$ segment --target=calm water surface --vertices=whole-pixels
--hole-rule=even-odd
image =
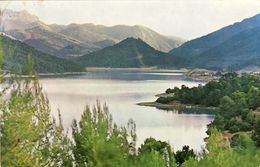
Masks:
[[[179,73],[142,73],[120,72],[91,72],[84,75],[40,79],[44,90],[50,99],[50,103],[53,115],[57,117],[57,109],[61,110],[64,126],[69,129],[73,118],[75,118],[79,120],[86,104],[93,106],[96,102],[97,98],[102,103],[106,103],[113,117],[114,122],[122,126],[126,125],[128,120],[131,118],[136,122],[137,127],[138,145],[142,143],[144,139],[151,136],[159,140],[169,141],[175,150],[179,149],[184,145],[188,145],[198,151],[200,151],[205,144],[203,140],[206,136],[206,125],[213,120],[214,116],[205,114],[186,114],[180,113],[176,110],[172,111],[166,111],[157,109],[152,107],[139,106],[135,103],[142,102],[153,101],[157,98],[153,95],[164,92],[168,88],[176,86],[179,87],[184,84],[189,87],[196,86],[201,82],[190,81]]]

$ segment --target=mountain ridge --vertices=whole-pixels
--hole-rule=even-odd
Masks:
[[[260,31],[260,13],[252,17],[244,19],[240,22],[237,22],[206,35],[192,40],[184,43],[179,47],[172,50],[169,53],[176,57],[181,57],[186,60],[184,61],[185,67],[191,67],[207,68],[223,70],[240,70],[241,68],[245,68],[246,65],[238,61],[242,61],[246,60],[242,58],[242,52],[246,56],[249,63],[254,61],[249,59],[255,59],[255,55],[253,55],[253,52],[256,52],[258,57],[260,57],[260,51],[256,48],[251,48],[251,50],[247,50],[251,47],[246,48],[240,45],[239,46],[231,45],[238,42],[238,40],[246,45],[245,41],[249,42],[254,41],[256,45],[260,46],[260,42],[251,35],[249,36],[244,36],[243,38],[239,38],[239,35],[243,35],[243,33],[249,32],[253,30]],[[246,55],[241,48],[242,47],[248,51]],[[236,49],[241,51],[236,53],[238,55],[234,55]],[[257,62],[254,64],[258,64],[258,58],[256,58]]]
[[[19,12],[10,10],[4,10],[2,20],[1,31],[18,39],[42,51],[52,55],[59,56],[80,56],[88,53],[94,51],[99,50],[103,48],[111,45],[111,43],[107,43],[107,45],[97,46],[95,44],[97,42],[101,42],[106,40],[110,40],[117,43],[123,40],[128,37],[142,38],[145,41],[157,49],[165,51],[168,51],[173,48],[178,46],[184,42],[181,38],[176,38],[176,39],[162,35],[144,26],[132,26],[120,25],[110,26],[96,25],[92,23],[78,24],[74,23],[66,25],[50,24],[51,25],[46,24],[40,20],[37,16],[32,15],[26,11]],[[73,46],[81,44],[80,50],[74,53]],[[64,47],[73,48],[67,52],[71,53],[73,54],[68,54],[64,53]],[[93,44],[93,48],[84,47],[84,43],[89,43]],[[36,41],[34,46],[31,41]]]

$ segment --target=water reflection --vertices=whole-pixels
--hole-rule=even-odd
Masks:
[[[150,107],[139,106],[135,103],[146,101],[153,101],[157,98],[154,95],[165,91],[166,88],[177,86],[179,87],[184,84],[190,87],[196,86],[201,82],[196,82],[188,80],[180,74],[176,74],[146,73],[112,72],[92,72],[81,76],[75,76],[55,78],[46,78],[41,80],[43,87],[49,98],[53,115],[57,116],[57,107],[61,110],[65,127],[69,128],[73,118],[79,119],[87,103],[91,106],[95,104],[97,99],[107,104],[115,122],[121,126],[125,125],[130,118],[134,119],[137,125],[138,145],[142,143],[144,139],[151,136],[157,139],[168,141],[173,145],[175,149],[180,149],[182,145],[187,144],[198,151],[204,143],[203,139],[205,136],[206,126],[214,117],[213,115],[180,113],[177,111],[170,112]]]

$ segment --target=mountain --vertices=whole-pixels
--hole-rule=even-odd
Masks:
[[[202,54],[198,55],[191,59],[193,62],[197,62],[193,65],[201,67],[219,69],[236,70],[240,70],[249,66],[260,66],[260,27],[257,27],[243,31],[220,44],[213,48],[208,50]]]
[[[168,51],[173,48],[178,47],[181,43],[182,45],[183,41],[181,38],[164,36],[146,27],[138,25],[133,26],[119,25],[109,27],[101,25],[87,24],[71,24],[67,26],[50,25],[52,28],[57,30],[57,32],[68,36],[72,38],[77,39],[83,42],[98,41],[100,41],[108,39],[113,41],[117,43],[118,42],[123,40],[129,37],[138,38],[139,38],[158,50],[163,51]]]
[[[53,55],[60,55],[59,50],[69,45],[75,45],[80,44],[80,42],[74,39],[68,37],[62,34],[57,33],[54,31],[47,25],[39,20],[39,18],[35,16],[30,14],[26,11],[17,12],[10,10],[4,10],[1,19],[1,25],[0,30],[5,33],[43,52]]]
[[[119,43],[114,45],[92,53],[76,58],[76,61],[87,67],[105,67],[124,68],[128,68],[149,67],[159,67],[163,68],[170,67],[176,67],[180,64],[180,60],[166,53],[156,50],[140,39],[131,38],[127,38]]]
[[[32,60],[33,64],[33,70],[39,73],[56,73],[71,72],[75,72],[84,71],[84,69],[80,65],[65,59],[64,59],[49,55],[45,53],[41,52],[30,46],[17,40],[12,39],[7,36],[3,35],[0,35],[0,46],[2,51],[3,49],[3,68],[4,70],[13,71],[20,73],[24,73],[25,68],[27,63],[28,63],[28,55],[31,55]]]
[[[260,14],[255,16],[236,23],[232,25],[223,28],[219,30],[202,37],[189,41],[185,43],[179,47],[172,50],[168,52],[176,57],[181,57],[186,59],[185,64],[186,67],[200,67],[212,69],[237,70],[244,68],[251,65],[255,65],[260,66],[260,48],[259,50],[260,42],[259,38],[260,30]]]
[[[144,26],[130,26],[120,25],[109,27],[101,25],[87,24],[79,24],[59,25],[55,24],[49,25],[39,20],[39,18],[30,14],[26,11],[22,11],[18,12],[10,10],[4,10],[1,19],[1,25],[0,30],[31,46],[49,54],[57,56],[80,56],[115,44],[129,37],[140,38],[155,48],[162,51],[168,51],[173,48],[177,47],[182,44],[185,40],[175,37],[168,37],[160,34]]]

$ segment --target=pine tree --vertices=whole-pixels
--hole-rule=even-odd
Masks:
[[[260,119],[258,119],[254,127],[252,136],[253,140],[255,140],[257,146],[260,147]]]

